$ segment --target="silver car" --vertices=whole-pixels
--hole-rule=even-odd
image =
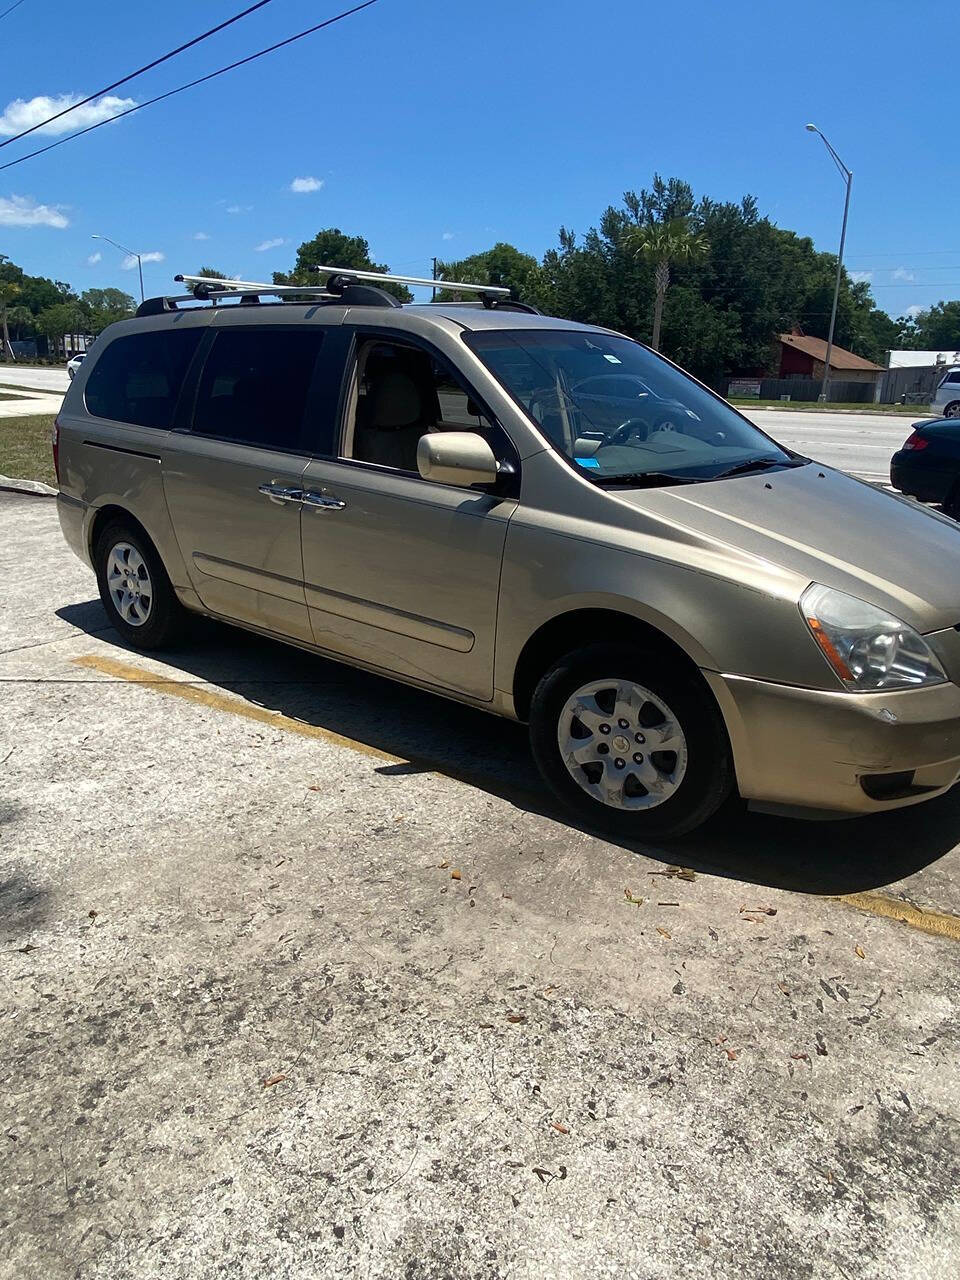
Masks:
[[[953,367],[948,369],[936,389],[931,405],[931,409],[946,418],[960,417],[960,367]]]
[[[628,838],[665,838],[695,829],[736,793],[758,808],[814,816],[872,813],[937,796],[957,782],[960,766],[960,531],[953,523],[786,449],[670,362],[619,333],[541,315],[488,289],[477,303],[405,305],[345,272],[311,295],[256,285],[193,287],[208,303],[156,298],[104,333],[69,388],[55,431],[61,527],[70,546],[95,570],[105,611],[126,643],[149,650],[175,643],[192,612],[211,616],[528,724],[533,753],[548,786],[584,822]],[[626,398],[622,422],[597,411],[597,382],[612,373],[644,391]]]

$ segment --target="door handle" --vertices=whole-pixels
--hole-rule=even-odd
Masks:
[[[304,506],[321,513],[325,513],[345,509],[346,503],[342,499],[325,491],[313,491],[307,490],[302,495]]]
[[[304,498],[304,492],[300,489],[273,483],[265,483],[258,486],[259,492],[278,505],[282,505],[288,502],[302,502]]]

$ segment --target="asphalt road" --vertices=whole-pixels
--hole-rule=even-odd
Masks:
[[[69,383],[69,376],[65,367],[26,367],[4,362],[0,366],[0,385],[20,387],[33,390],[66,393]]]
[[[148,656],[125,649],[106,621],[91,574],[62,544],[52,501],[0,494],[0,1150],[0,1276],[5,1280],[609,1280],[820,1280],[926,1280],[960,1271],[960,921],[960,792],[877,818],[814,825],[746,814],[671,848],[614,844],[565,821],[537,781],[522,728],[226,627],[203,625],[179,651]]]
[[[910,434],[917,417],[859,413],[758,410],[743,410],[748,417],[777,440],[818,461],[867,479],[889,481],[889,460]]]

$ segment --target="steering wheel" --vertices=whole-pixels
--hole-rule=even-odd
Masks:
[[[641,435],[645,439],[649,433],[649,425],[646,419],[632,416],[619,425],[607,438],[606,444],[626,444],[634,435]]]

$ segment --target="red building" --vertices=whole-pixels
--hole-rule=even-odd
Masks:
[[[827,344],[823,339],[795,333],[779,334],[780,348],[779,378],[796,376],[823,379]],[[885,369],[845,349],[834,345],[832,349],[829,375],[832,380],[875,384]]]

